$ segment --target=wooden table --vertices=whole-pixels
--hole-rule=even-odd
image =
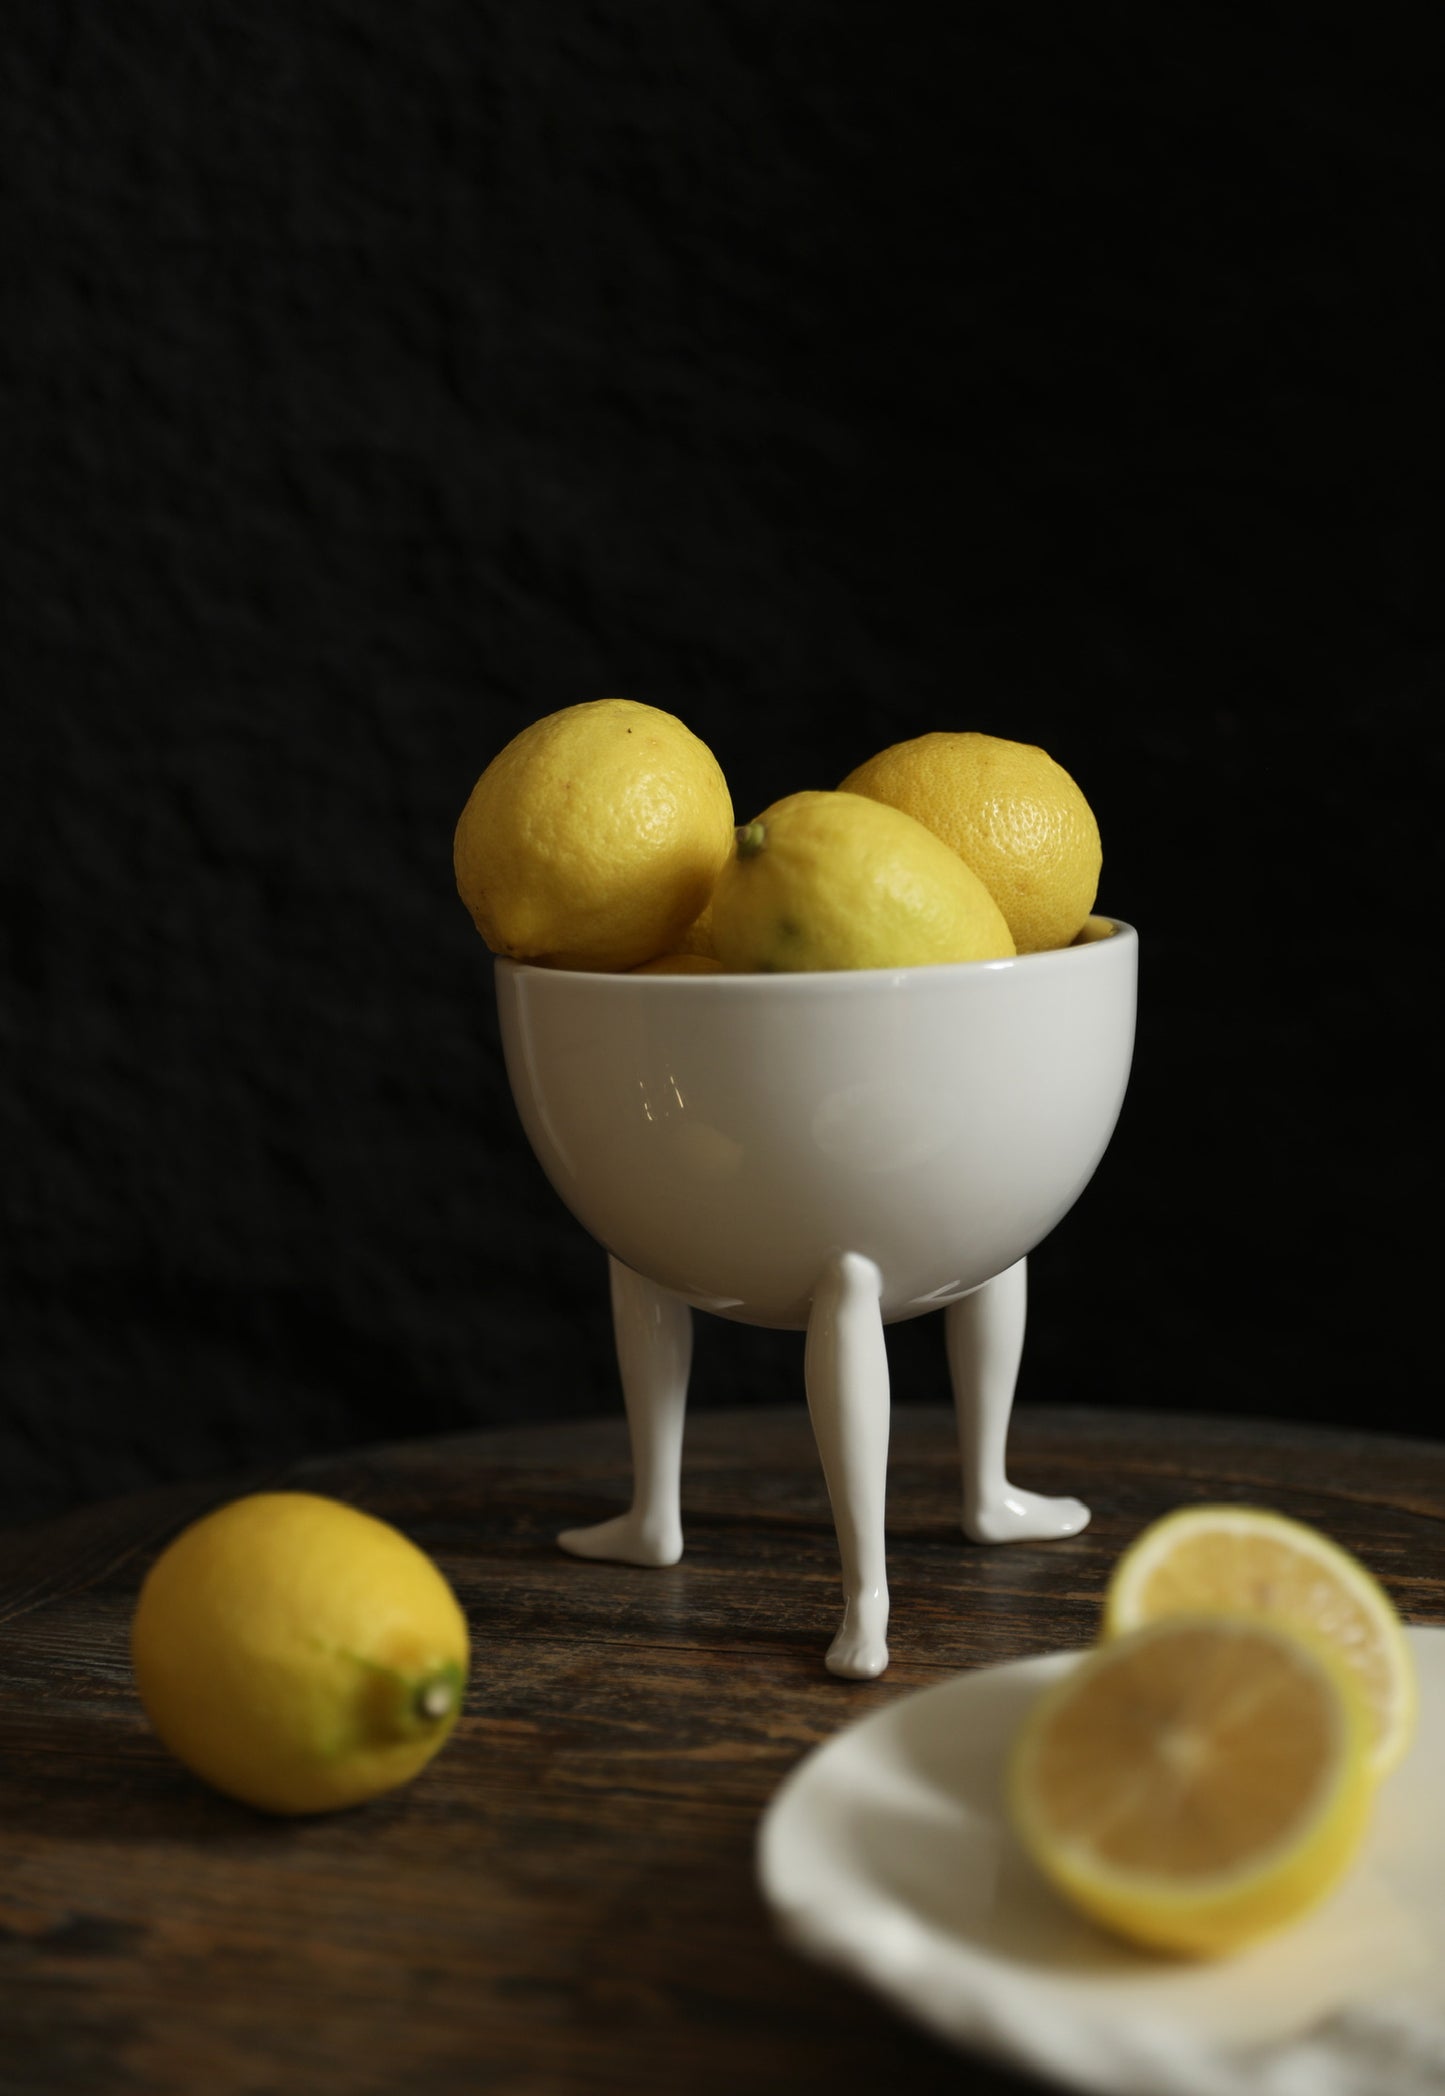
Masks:
[[[1179,1502],[1220,1497],[1267,1503],[1321,1525],[1375,1568],[1410,1621],[1445,1622],[1445,1445],[1159,1415],[1020,1411],[1010,1446],[1018,1482],[1081,1493],[1094,1507],[1094,1526],[1070,1542],[983,1550],[961,1541],[952,1418],[944,1408],[899,1408],[893,1422],[889,1508],[893,1665],[876,1684],[836,1682],[821,1664],[840,1601],[837,1551],[805,1411],[700,1412],[690,1424],[684,1485],[689,1553],[664,1571],[580,1564],[555,1549],[555,1531],[621,1504],[629,1477],[621,1420],[498,1432],[403,1444],[202,1486],[176,1486],[0,1536],[0,2086],[7,2096],[393,2096],[560,2096],[600,2090],[672,2096],[835,2096],[901,2079],[915,2096],[1023,2090],[1016,2078],[946,2051],[882,2005],[780,1946],[754,1884],[755,1827],[778,1782],[812,1745],[884,1702],[968,1667],[1090,1640],[1109,1565],[1143,1523]],[[274,1822],[208,1792],[168,1760],[149,1731],[129,1681],[127,1627],[144,1567],[179,1524],[236,1491],[278,1481],[335,1494],[392,1520],[434,1554],[456,1586],[474,1630],[474,1679],[458,1734],[412,1788],[344,1815]]]

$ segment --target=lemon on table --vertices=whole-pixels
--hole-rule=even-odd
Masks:
[[[728,971],[793,971],[886,968],[1013,957],[1015,946],[997,904],[977,877],[921,823],[879,802],[846,792],[803,791],[778,801],[737,833],[737,849],[718,881],[712,904],[712,937],[717,956]]]
[[[715,878],[731,849],[734,818],[727,784],[713,753],[675,715],[618,697],[566,707],[529,725],[492,759],[475,784],[455,828],[454,865],[457,888],[487,946],[499,954],[575,969],[624,970],[677,947],[707,902]]]
[[[1317,1529],[1270,1510],[1245,1506],[1208,1504],[1177,1509],[1149,1526],[1118,1559],[1105,1596],[1101,1630],[1106,1637],[1125,1634],[1144,1624],[1189,1609],[1230,1608],[1266,1614],[1333,1648],[1357,1679],[1370,1717],[1370,1765],[1378,1778],[1398,1764],[1413,1736],[1416,1701],[1415,1670],[1399,1616],[1380,1583],[1356,1558]]]
[[[1041,748],[977,732],[936,731],[889,746],[860,765],[841,782],[841,790],[866,795],[911,814],[958,853],[983,882],[1001,908],[1020,954],[1070,945],[1088,918],[1097,894],[1102,858],[1099,828],[1089,803],[1069,773]]]
[[[425,1553],[391,1525],[333,1499],[301,1492],[265,1492],[241,1497],[194,1522],[163,1549],[143,1581],[132,1624],[132,1660],[137,1689],[154,1730],[176,1758],[213,1787],[260,1809],[281,1815],[343,1808],[410,1781],[441,1748],[457,1720],[466,1683],[470,1646],[465,1618],[444,1575]]]
[[[1354,1683],[1333,1658],[1268,1620],[1205,1613],[1168,1618],[1093,1650],[1034,1704],[1016,1736],[1009,1767],[1009,1813],[1023,1845],[1060,1893],[1102,1926],[1146,1948],[1196,1956],[1224,1954],[1303,1915],[1340,1882],[1368,1825],[1375,1788],[1367,1767],[1367,1721]]]

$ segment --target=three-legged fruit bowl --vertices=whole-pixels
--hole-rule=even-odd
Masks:
[[[1126,1093],[1136,1024],[1137,934],[1127,923],[1096,918],[1079,944],[1011,959],[912,969],[803,974],[638,976],[575,972],[497,960],[496,990],[509,1083],[533,1151],[565,1204],[610,1256],[615,1339],[635,1469],[633,1505],[612,1519],[559,1538],[576,1556],[669,1564],[682,1553],[679,1483],[693,1308],[760,1325],[806,1330],[805,1391],[838,1536],[845,1606],[826,1664],[844,1677],[871,1678],[888,1664],[884,1511],[889,1402],[885,1325],[941,1309],[959,1426],[965,1533],[979,1541],[1046,1539],[1077,1533],[1089,1516],[1077,1499],[1046,1499],[1014,1488],[1005,1475],[1005,1444],[1024,1335],[1026,1257],[1076,1202],[1104,1154]]]

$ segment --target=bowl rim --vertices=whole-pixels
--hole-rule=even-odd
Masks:
[[[913,982],[943,980],[1097,965],[1084,957],[1100,952],[1118,953],[1138,946],[1138,931],[1131,922],[1102,911],[1090,915],[1113,926],[1111,932],[1080,943],[1019,955],[975,961],[873,969],[758,972],[688,973],[643,975],[630,970],[588,970],[559,968],[497,954],[491,956],[498,974],[580,984],[639,984],[648,995],[656,985],[666,985],[669,995],[684,987],[709,995],[736,994],[742,985],[755,994],[778,995],[786,985],[792,994],[849,994],[854,986],[883,981],[900,986]]]

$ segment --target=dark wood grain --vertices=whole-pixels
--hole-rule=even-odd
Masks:
[[[981,1663],[1088,1641],[1113,1558],[1145,1522],[1179,1502],[1219,1497],[1267,1503],[1319,1524],[1371,1564],[1411,1621],[1445,1623],[1445,1446],[1252,1422],[1024,1410],[1014,1424],[1012,1468],[1020,1483],[1081,1491],[1096,1515],[1084,1536],[1047,1547],[974,1548],[961,1541],[951,1415],[923,1406],[895,1413],[890,1464],[891,1670],[876,1684],[840,1684],[821,1665],[839,1603],[836,1546],[804,1412],[702,1413],[690,1424],[685,1479],[688,1556],[663,1572],[580,1564],[555,1549],[557,1529],[616,1508],[628,1491],[625,1437],[620,1420],[453,1437],[158,1492],[0,1536],[0,2086],[7,2096],[384,2096],[554,2096],[599,2092],[832,2096],[902,2078],[915,2093],[1022,2091],[1013,2076],[947,2052],[885,2007],[780,1947],[753,1882],[756,1823],[780,1780],[812,1745],[889,1699]],[[205,1790],[164,1756],[132,1693],[126,1637],[140,1577],[167,1537],[206,1506],[266,1481],[323,1490],[391,1519],[437,1557],[466,1606],[474,1637],[474,1678],[458,1735],[413,1787],[342,1816],[274,1823]]]

